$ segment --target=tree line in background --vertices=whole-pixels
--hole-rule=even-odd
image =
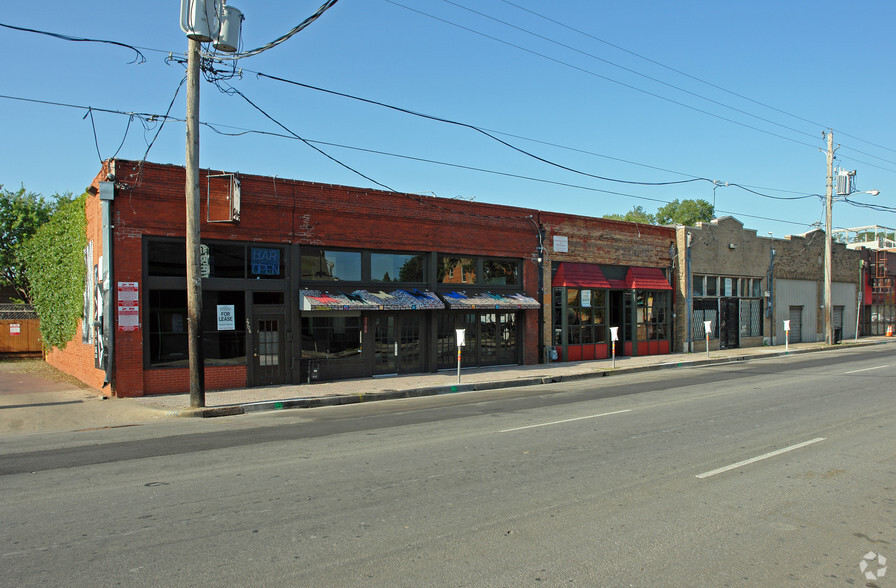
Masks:
[[[625,214],[607,214],[602,218],[657,225],[670,225],[679,224],[693,227],[698,222],[710,222],[714,217],[714,206],[707,201],[700,199],[694,200],[688,199],[682,200],[676,199],[657,209],[656,213],[650,213],[640,206],[636,206]]]
[[[13,302],[32,304],[41,320],[40,330],[44,348],[63,347],[75,330],[82,311],[86,269],[84,254],[86,246],[86,223],[85,210],[86,194],[76,198],[70,193],[56,194],[49,200],[22,187],[14,192],[0,186],[0,287],[10,292]]]

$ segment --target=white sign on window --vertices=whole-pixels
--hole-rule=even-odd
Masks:
[[[553,238],[553,248],[554,252],[563,253],[568,252],[568,237],[564,236],[558,236],[554,235]]]
[[[217,305],[217,325],[219,331],[231,331],[235,330],[235,316],[234,305]]]
[[[581,303],[583,307],[591,307],[591,290],[581,290]]]

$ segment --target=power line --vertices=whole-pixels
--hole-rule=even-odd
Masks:
[[[669,205],[670,201],[622,192],[522,175],[407,155],[303,138],[297,135],[280,123],[271,118],[277,124],[290,134],[282,134],[206,122],[200,123],[218,134],[229,136],[238,136],[248,134],[255,134],[301,141],[306,144],[322,145],[431,164],[484,173],[539,183],[611,195]],[[0,98],[85,110],[91,108],[95,111],[118,115],[133,116],[148,120],[169,120],[184,122],[184,118],[147,113],[138,113],[48,101],[0,95]],[[736,216],[740,218],[749,218],[799,226],[812,226],[812,224],[733,211],[718,209],[717,212]],[[355,173],[356,171],[311,145],[308,145]],[[240,133],[224,133],[217,127],[224,127],[238,129]],[[376,181],[359,174],[375,184],[383,186]],[[395,193],[408,195],[390,188],[386,189]],[[765,196],[755,191],[756,195]],[[492,218],[487,215],[477,215]]]
[[[640,77],[665,86],[722,107],[767,123],[778,126],[813,139],[815,135],[774,121],[751,113],[678,86],[598,56],[554,39],[462,5],[450,0],[441,0],[444,2],[470,12],[556,45]]]
[[[736,97],[812,125],[824,128],[831,128],[831,125],[824,125],[733,91],[703,79],[650,58],[621,46],[612,43],[587,32],[546,16],[536,11],[526,8],[508,0],[501,1],[520,10],[584,36],[603,44],[643,60],[675,73]],[[838,134],[852,138],[875,147],[896,153],[896,149],[887,147],[838,130]]]
[[[699,178],[662,182],[648,182],[625,180],[597,175],[572,168],[552,161],[529,152],[497,137],[481,128],[471,124],[422,113],[370,99],[313,86],[299,82],[267,74],[256,72],[257,76],[326,93],[343,97],[375,105],[418,117],[474,130],[503,145],[526,156],[566,171],[601,180],[626,184],[650,186],[660,186],[682,184],[698,181],[712,181],[706,178]]]
[[[317,11],[285,34],[275,40],[255,49],[243,52],[232,54],[217,54],[217,58],[225,60],[237,60],[241,58],[245,58],[252,57],[279,45],[309,26],[335,4],[339,0],[329,0],[319,7]]]
[[[243,98],[250,105],[257,110],[264,116],[282,128],[296,139],[299,140],[319,153],[334,162],[348,170],[389,191],[397,192],[386,185],[379,182],[335,158],[292,131],[269,114],[253,102],[241,92],[229,85],[223,91],[228,94],[236,94]]]
[[[0,23],[0,27],[8,28],[9,29],[43,35],[63,40],[74,42],[85,42],[109,44],[126,48],[133,51],[137,54],[131,63],[143,63],[146,61],[145,57],[136,47],[123,43],[115,41],[77,37],[56,33],[33,29],[21,27]]]
[[[817,146],[725,117],[629,84],[572,64],[496,37],[402,4],[394,0],[383,0],[383,1],[438,21],[461,29],[530,54],[627,88],[694,111],[703,114],[788,141],[813,148]]]
[[[797,144],[814,148],[818,146],[720,115],[615,79],[575,65],[474,29],[408,6],[394,0],[382,0],[388,3],[429,18],[505,45],[572,69],[632,90],[729,123],[749,129]],[[891,161],[844,145],[843,147],[896,165],[896,161]],[[861,163],[895,173],[896,170],[865,162]],[[779,123],[771,123],[784,128],[791,129]]]

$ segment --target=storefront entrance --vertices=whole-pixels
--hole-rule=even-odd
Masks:
[[[373,373],[378,375],[416,373],[423,371],[423,347],[421,335],[423,331],[423,316],[419,313],[376,313],[371,317],[374,327],[374,360]]]
[[[719,343],[720,349],[729,349],[739,347],[739,308],[738,299],[734,298],[722,298],[720,301]]]
[[[252,339],[252,371],[250,375],[250,386],[258,386],[284,384],[286,380],[285,351],[284,339],[282,335],[284,322],[283,314],[268,314],[266,315],[256,315],[253,320]]]

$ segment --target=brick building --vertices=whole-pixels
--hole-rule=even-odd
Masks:
[[[675,234],[672,228],[612,220],[542,212],[540,217],[545,229],[545,283],[550,285],[551,296],[545,298],[545,339],[554,351],[552,359],[573,361],[608,358],[612,352],[612,328],[616,327],[617,339],[616,355],[649,355],[670,353],[673,339],[672,287],[670,283]]]
[[[456,329],[465,330],[462,363],[466,367],[537,363],[554,350],[561,361],[607,357],[610,349],[609,326],[619,326],[618,354],[668,353],[672,334],[670,270],[673,229],[538,211],[529,209],[249,175],[207,171],[201,174],[201,225],[202,323],[206,389],[215,389],[430,371],[456,367]],[[188,391],[189,383],[187,348],[184,171],[180,166],[110,160],[93,181],[87,203],[88,262],[84,320],[67,348],[48,352],[48,362],[98,388],[109,385],[116,396],[135,396]]]

